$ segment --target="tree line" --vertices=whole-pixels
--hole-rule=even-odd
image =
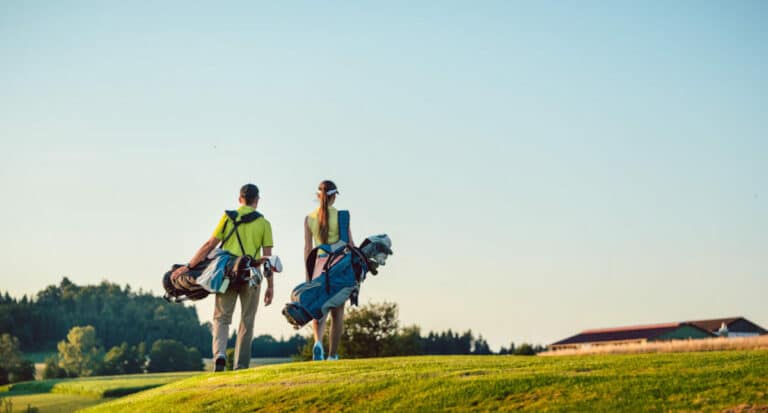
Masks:
[[[140,290],[135,293],[128,284],[124,287],[105,281],[97,285],[78,286],[65,277],[58,286],[52,285],[37,293],[35,297],[30,298],[25,295],[20,299],[13,298],[7,293],[0,295],[0,334],[7,333],[18,338],[20,347],[24,352],[48,352],[56,350],[58,342],[64,338],[72,327],[89,325],[95,328],[98,340],[107,349],[124,343],[149,346],[159,339],[173,339],[207,354],[211,352],[211,334],[210,323],[200,323],[195,307],[169,303],[162,298]]]
[[[128,374],[142,372],[200,370],[202,354],[211,354],[211,323],[200,323],[195,308],[168,302],[147,292],[134,292],[128,284],[124,287],[105,281],[97,285],[78,286],[65,277],[58,286],[48,286],[33,297],[11,298],[7,292],[0,295],[0,382],[17,381],[34,377],[34,363],[23,358],[22,352],[57,350],[57,355],[46,361],[46,377],[70,377],[97,374]],[[340,355],[348,358],[410,355],[493,354],[482,335],[476,336],[469,330],[461,333],[450,330],[422,335],[418,325],[400,327],[397,304],[385,302],[347,308]],[[313,340],[297,335],[279,340],[269,335],[260,335],[253,339],[251,347],[253,357],[293,357],[299,359],[310,359]],[[498,354],[532,355],[545,350],[542,346],[510,343],[509,347],[503,347]],[[236,337],[234,332],[228,345],[233,348]]]
[[[288,358],[296,355],[301,348],[306,344],[307,339],[301,335],[295,334],[287,339],[283,338],[277,339],[270,335],[260,335],[252,339],[251,348],[251,355],[255,358]],[[234,348],[237,337],[236,329],[229,338],[227,344],[227,348]]]
[[[179,371],[196,371],[203,370],[202,355],[195,347],[186,347],[180,342],[170,339],[159,339],[154,342],[149,350],[143,342],[138,345],[129,345],[125,342],[105,352],[97,336],[93,326],[76,326],[69,331],[65,340],[58,343],[58,354],[45,360],[44,378],[67,378],[104,375],[114,375]]]
[[[396,303],[385,302],[383,303],[371,303],[358,307],[348,307],[345,312],[343,333],[339,348],[339,355],[344,358],[353,358],[422,355],[487,355],[494,354],[481,334],[475,337],[471,330],[460,333],[449,330],[442,332],[429,332],[426,336],[422,336],[420,327],[414,325],[401,327],[398,317],[398,308]],[[498,354],[507,355],[534,355],[547,349],[543,346],[526,343],[516,346],[512,342],[509,347],[502,347]],[[313,340],[307,337],[307,341],[297,358],[304,360],[311,360]],[[323,345],[328,349],[328,327]]]

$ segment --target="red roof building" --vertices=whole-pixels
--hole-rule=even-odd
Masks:
[[[765,329],[741,317],[729,318],[634,326],[586,330],[580,333],[557,342],[550,345],[550,350],[573,349],[584,347],[623,344],[635,344],[647,342],[670,340],[708,338],[723,335],[730,337],[753,336],[767,333]]]

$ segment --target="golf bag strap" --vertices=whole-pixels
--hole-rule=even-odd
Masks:
[[[242,256],[244,256],[249,257],[244,248],[243,244],[239,235],[239,232],[236,226],[235,229],[235,233],[239,246],[241,250]]]
[[[350,215],[348,210],[340,210],[337,215],[339,230],[339,235],[340,239],[346,243],[350,243],[349,234]]]
[[[358,284],[361,282],[362,277],[368,268],[367,261],[367,257],[362,253],[360,249],[350,246],[349,249],[353,255],[357,257],[362,267],[361,269],[361,273],[355,272],[355,278]]]
[[[351,306],[358,306],[359,300],[359,291],[361,284],[363,276],[368,272],[367,257],[362,253],[361,249],[351,246],[350,245],[349,249],[351,253],[359,262],[360,267],[360,271],[355,271],[355,266],[352,267],[355,274],[356,283],[356,287],[350,295],[349,300]]]
[[[311,281],[311,278],[313,274],[316,261],[319,250],[318,248],[314,248],[308,255],[306,260],[307,282]]]
[[[330,279],[330,273],[328,272],[335,259],[340,256],[344,256],[346,248],[345,248],[333,252],[333,253],[329,254],[328,258],[323,267],[323,271],[326,275],[325,282],[326,294],[330,294],[331,290]]]
[[[223,247],[223,246],[229,239],[235,233],[243,256],[247,255],[243,247],[241,239],[237,230],[239,225],[243,223],[248,223],[254,221],[262,216],[259,212],[255,211],[249,213],[242,216],[238,222],[238,211],[226,210],[225,213],[229,219],[222,227],[222,233],[223,233],[230,219],[233,223],[234,228],[220,243],[219,247]]]
[[[316,247],[310,251],[309,255],[307,256],[305,264],[308,278],[307,281],[311,281],[311,277],[314,272],[314,270],[317,258],[320,252],[323,252],[327,254],[332,254],[332,250],[330,246],[326,244],[321,244]]]
[[[228,218],[222,227],[221,233],[223,235],[230,220],[233,222],[233,228],[222,240],[219,245],[219,248],[222,248],[223,246],[230,238],[234,233],[237,228],[237,224],[236,220],[238,213],[235,211],[225,210],[225,214]]]

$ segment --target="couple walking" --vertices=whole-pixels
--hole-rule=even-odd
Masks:
[[[223,371],[226,363],[226,348],[230,323],[239,297],[241,307],[241,318],[238,330],[233,363],[235,370],[248,368],[251,357],[251,342],[261,286],[251,286],[246,284],[231,285],[224,294],[215,294],[215,305],[213,319],[213,355],[215,362],[215,371]],[[220,220],[209,240],[204,243],[187,264],[174,271],[172,277],[178,277],[205,260],[208,255],[219,243],[224,242],[221,248],[236,256],[247,255],[257,260],[262,256],[271,256],[273,247],[272,230],[270,222],[262,216],[237,226],[239,241],[233,237],[226,239],[225,230],[229,219],[225,214]],[[331,244],[340,240],[338,218],[338,211],[333,206],[339,191],[333,181],[325,180],[318,186],[317,195],[320,205],[306,216],[304,223],[305,242],[304,251],[305,260],[316,244]],[[330,310],[332,322],[328,360],[338,360],[337,351],[343,328],[344,304]],[[241,188],[239,197],[238,220],[245,215],[256,211],[260,199],[258,186],[252,184],[246,184]],[[313,360],[323,360],[325,355],[322,343],[326,325],[326,318],[312,321],[315,342],[313,353]],[[314,271],[306,274],[307,282],[320,275],[327,256],[318,255]],[[273,299],[274,290],[273,277],[268,277],[264,300],[265,306],[269,306]],[[351,230],[348,238],[352,244]]]

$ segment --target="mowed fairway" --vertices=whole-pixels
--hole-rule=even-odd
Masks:
[[[163,385],[175,381],[201,374],[200,372],[184,372],[182,373],[168,373],[116,376],[45,380],[21,383],[0,387],[0,399],[10,400],[14,412],[25,412],[28,407],[37,409],[38,413],[71,412],[81,408],[98,404],[114,398]]]
[[[18,412],[23,413],[28,411],[28,408],[39,413],[62,413],[73,412],[79,409],[105,402],[103,399],[95,399],[90,397],[65,394],[56,394],[46,393],[44,394],[38,394],[8,397],[12,404],[12,412]]]
[[[543,357],[501,356],[437,356],[295,363],[260,367],[243,371],[201,375],[90,408],[88,412],[120,412],[277,411],[363,411],[506,411],[523,410],[546,411],[720,411],[730,408],[768,406],[768,350],[659,354]]]

